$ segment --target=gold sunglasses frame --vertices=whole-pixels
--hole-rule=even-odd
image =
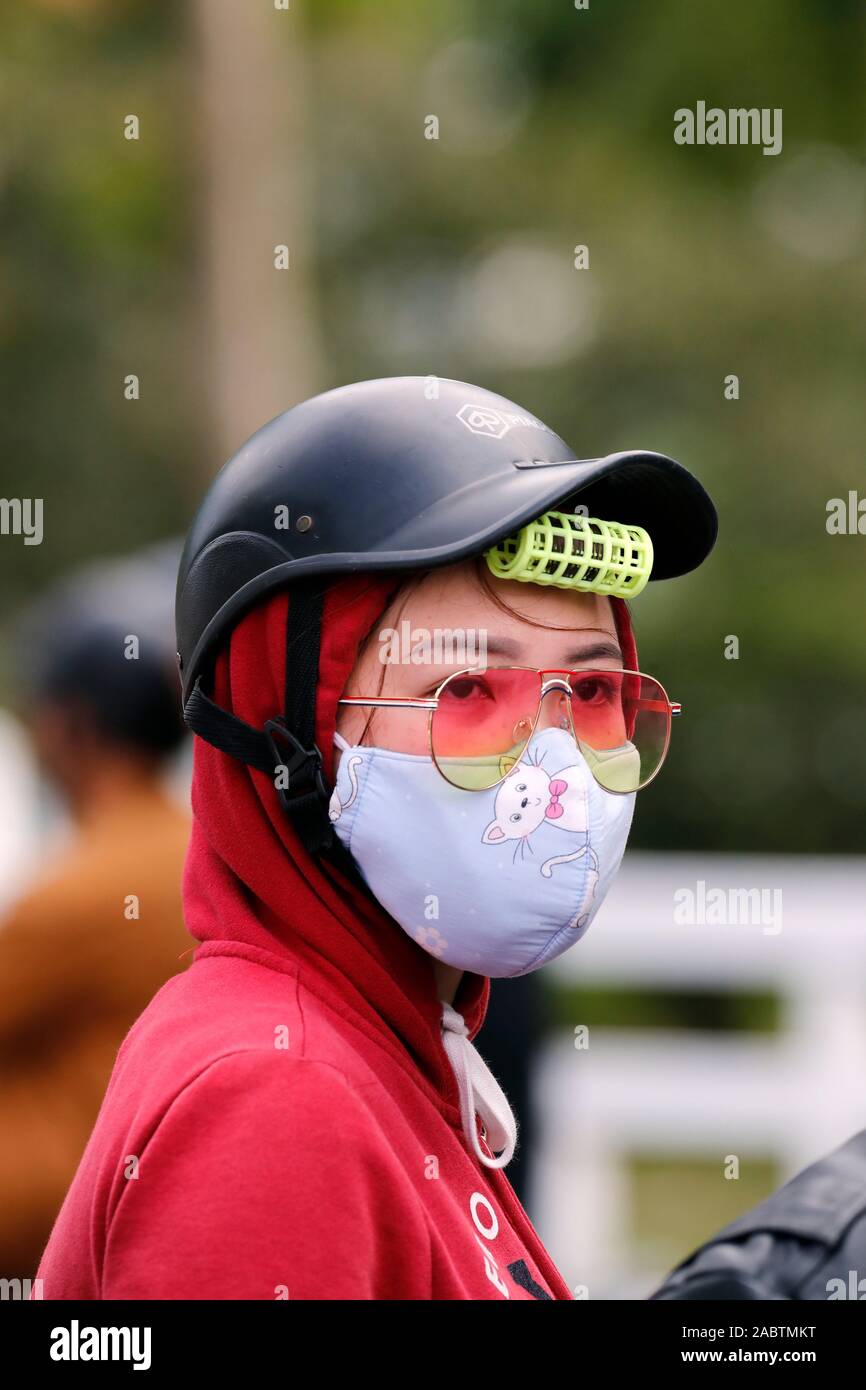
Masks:
[[[566,679],[544,681],[544,676],[565,677],[592,673],[636,676],[653,682],[662,694],[668,715],[664,747],[656,769],[649,778],[634,790],[641,791],[652,782],[660,771],[666,759],[670,744],[672,717],[682,714],[682,704],[670,700],[664,688],[658,680],[645,673],[624,668],[605,669],[596,667],[578,668],[538,668],[512,664],[503,666],[473,667],[450,673],[442,682],[431,697],[344,697],[338,700],[338,705],[422,709],[429,710],[427,729],[429,755],[438,772],[448,784],[462,791],[486,791],[498,786],[521,764],[523,753],[511,768],[487,788],[467,788],[459,786],[446,776],[435,755],[432,736],[433,717],[438,707],[442,692],[449,683],[461,676],[482,674],[490,670],[515,670],[531,672],[540,677],[540,692],[531,728],[524,747],[524,752],[535,731],[544,698],[555,689],[572,696],[573,690]],[[569,720],[573,737],[579,743],[575,730],[569,701]],[[633,792],[616,792],[603,787],[613,795],[631,795]]]

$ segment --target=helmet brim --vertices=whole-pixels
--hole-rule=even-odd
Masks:
[[[718,522],[714,504],[700,482],[680,464],[665,455],[648,451],[625,451],[590,460],[568,460],[515,466],[507,479],[477,479],[440,500],[363,551],[324,552],[269,565],[237,589],[201,633],[184,676],[184,696],[212,646],[255,602],[282,586],[317,574],[334,576],[377,570],[414,570],[447,565],[480,553],[550,509],[568,510],[580,505],[592,516],[645,528],[653,541],[654,559],[651,581],[677,577],[696,569],[709,554],[716,540]]]

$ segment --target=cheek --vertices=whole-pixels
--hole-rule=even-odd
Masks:
[[[428,711],[371,709],[360,706],[352,707],[344,706],[339,708],[336,727],[338,732],[352,745],[374,746],[394,751],[420,755],[429,754]],[[335,748],[335,758],[343,751]]]
[[[428,732],[429,712],[425,710],[388,709],[381,708],[374,710],[374,716],[367,733],[365,743],[399,752],[414,754],[429,754],[429,739]]]

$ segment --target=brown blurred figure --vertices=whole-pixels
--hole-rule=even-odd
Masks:
[[[180,882],[189,831],[188,817],[162,787],[164,764],[183,739],[177,680],[168,652],[173,634],[166,587],[175,572],[176,550],[172,545],[151,553],[147,562],[98,569],[28,620],[20,695],[21,711],[43,771],[71,811],[73,838],[0,922],[0,1278],[32,1277],[93,1125],[121,1042],[136,1018],[169,976],[186,967],[193,943],[182,924]]]

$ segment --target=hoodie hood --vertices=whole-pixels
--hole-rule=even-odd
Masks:
[[[235,760],[196,737],[192,786],[193,829],[184,874],[184,910],[188,930],[202,944],[195,954],[224,953],[234,945],[248,953],[280,957],[302,972],[307,985],[341,1013],[351,1009],[359,1026],[388,1047],[409,1055],[444,1104],[460,1109],[460,1095],[442,1035],[442,1014],[431,959],[364,890],[345,879],[333,866],[309,856],[277,798],[271,777]],[[213,697],[218,704],[258,728],[284,708],[287,618],[290,593],[275,593],[241,620],[216,662]],[[329,780],[333,782],[333,736],[338,702],[353,668],[362,642],[403,578],[365,575],[333,583],[325,598],[316,705],[316,738]],[[483,1024],[489,996],[488,977],[465,973],[453,1004],[473,1039]]]
[[[184,911],[188,930],[201,944],[195,957],[238,951],[279,968],[301,971],[306,985],[339,1012],[351,1011],[358,1026],[404,1060],[409,1056],[438,1102],[466,1121],[472,1089],[460,1079],[467,1066],[477,1090],[495,1092],[504,1111],[508,1106],[472,1049],[455,1068],[455,1037],[473,1040],[483,1025],[489,998],[489,977],[465,972],[450,1010],[443,1011],[429,954],[413,941],[364,888],[350,882],[332,865],[309,856],[280,804],[271,778],[196,738],[192,787],[193,827],[184,875]],[[242,618],[215,664],[213,699],[221,706],[259,729],[285,706],[286,631],[290,591],[272,595]],[[316,742],[322,753],[326,777],[333,783],[333,743],[337,706],[355,664],[361,644],[401,584],[402,576],[368,574],[334,582],[327,592],[324,605],[316,703]],[[638,669],[628,609],[621,599],[612,600],[625,668]]]

